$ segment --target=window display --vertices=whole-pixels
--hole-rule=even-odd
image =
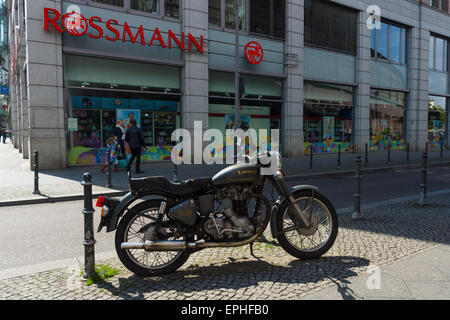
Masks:
[[[446,115],[446,98],[438,96],[430,96],[429,99],[428,125],[428,140],[430,148],[440,148],[440,144],[443,143],[446,145]]]
[[[405,148],[405,134],[404,130],[405,112],[405,93],[401,92],[381,90],[371,90],[370,121],[370,151],[387,150],[390,144],[392,150]]]
[[[304,120],[304,137],[305,141],[304,146],[305,153],[321,153],[338,152],[340,147],[342,152],[353,152],[353,147],[352,138],[353,88],[324,83],[310,83],[305,83]]]

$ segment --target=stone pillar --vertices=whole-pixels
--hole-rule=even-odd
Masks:
[[[282,115],[282,133],[280,133],[281,143],[281,148],[285,156],[290,157],[298,157],[304,154],[303,110],[304,90],[303,65],[304,61],[304,0],[287,0],[286,5],[286,30],[285,53],[285,66],[286,78],[284,86],[284,103]]]
[[[355,92],[354,99],[355,99],[354,103],[355,107],[353,115],[353,126],[354,130],[353,135],[354,151],[357,153],[365,152],[365,145],[370,143],[370,102],[371,60],[370,56],[371,42],[371,31],[367,26],[368,13],[365,10],[359,13],[358,21],[356,71],[356,81],[358,85]]]
[[[62,39],[62,35],[53,30],[45,31],[43,27],[43,11],[45,7],[56,9],[61,12],[61,0],[44,0],[40,1],[26,0],[26,21],[27,43],[26,51],[27,63],[28,99],[29,115],[30,151],[39,150],[39,169],[53,169],[64,168],[66,163],[65,115],[63,97]],[[32,156],[30,162],[32,168]]]
[[[410,91],[407,98],[406,122],[407,140],[411,146],[411,151],[424,151],[427,140],[428,118],[428,105],[429,83],[429,45],[430,31],[419,28],[412,28],[409,35],[408,60],[408,79]]]
[[[23,129],[22,134],[22,143],[23,147],[22,148],[23,158],[28,160],[30,156],[29,137],[29,117],[28,113],[29,107],[28,109],[27,90],[27,86],[26,69],[25,71],[21,69],[20,72],[20,93],[21,101],[20,101],[22,112],[22,120],[23,126],[22,124]]]
[[[22,109],[21,101],[20,88],[20,79],[21,59],[18,57],[16,61],[16,65],[14,75],[15,98],[16,104],[15,102],[16,107],[17,119],[17,139],[18,149],[19,153],[22,153],[23,147],[23,142],[22,138],[23,132]]]
[[[183,1],[182,7],[183,21],[183,29],[186,38],[191,33],[199,42],[200,36],[203,36],[203,53],[199,52],[196,47],[192,44],[192,52],[188,51],[188,38],[183,56],[185,64],[182,73],[182,86],[183,92],[182,103],[181,124],[183,128],[190,131],[194,140],[195,138],[193,134],[194,125],[194,121],[202,121],[203,126],[203,130],[208,129],[208,117],[209,105],[208,101],[209,87],[208,54],[208,1]]]

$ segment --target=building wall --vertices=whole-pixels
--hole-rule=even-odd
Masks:
[[[304,82],[310,80],[345,84],[354,87],[353,143],[355,152],[363,152],[370,139],[369,132],[370,89],[374,87],[407,92],[406,136],[413,150],[423,150],[427,139],[428,121],[428,96],[430,92],[429,39],[431,33],[450,38],[450,15],[438,9],[407,0],[329,0],[358,10],[358,24],[357,55],[350,55],[304,46],[304,0],[286,0],[286,36],[284,41],[244,33],[240,38],[240,68],[242,72],[263,77],[269,76],[283,78],[282,137],[283,149],[285,156],[301,156],[304,152],[303,103],[304,95]],[[208,127],[209,70],[234,72],[234,33],[208,27],[208,1],[184,1],[180,13],[180,20],[176,21],[135,14],[121,10],[113,10],[89,6],[83,7],[87,16],[98,16],[131,22],[134,26],[143,25],[151,31],[157,26],[163,33],[170,29],[177,33],[190,33],[197,37],[204,35],[204,54],[195,51],[165,50],[156,46],[150,48],[139,45],[92,39],[86,36],[74,37],[43,29],[43,7],[55,8],[64,13],[71,4],[83,5],[81,1],[41,0],[10,0],[10,47],[14,48],[15,37],[13,24],[15,3],[25,5],[25,24],[14,75],[14,82],[10,85],[11,92],[13,143],[27,159],[35,149],[40,151],[41,168],[61,168],[66,166],[67,150],[66,144],[68,115],[64,105],[63,53],[76,53],[177,66],[181,68],[181,114],[183,127],[192,131],[194,121],[200,120]],[[374,62],[370,57],[371,33],[365,24],[369,16],[366,10],[369,5],[381,6],[383,18],[408,26],[407,57],[407,67],[399,67],[384,63]],[[243,52],[246,42],[257,39],[265,50],[265,62],[254,67],[245,61]],[[447,86],[446,96],[450,97],[450,91]]]

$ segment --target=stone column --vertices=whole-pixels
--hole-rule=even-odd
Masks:
[[[203,130],[208,129],[208,116],[209,106],[208,102],[209,86],[208,53],[208,1],[183,1],[182,5],[183,23],[183,29],[186,39],[186,46],[183,57],[185,65],[182,71],[182,86],[183,92],[182,103],[181,124],[183,128],[190,131],[194,140],[195,138],[193,134],[194,125],[194,121],[202,121],[203,126]],[[203,53],[199,52],[196,47],[192,44],[192,51],[187,50],[189,46],[188,37],[189,32],[199,42],[200,36],[203,36]]]
[[[371,47],[371,31],[367,26],[368,15],[366,11],[359,12],[358,21],[356,71],[356,81],[358,84],[355,91],[354,102],[355,107],[353,115],[353,126],[354,130],[353,135],[354,151],[357,153],[365,152],[365,145],[370,143],[370,97],[371,65],[370,51]]]
[[[61,0],[43,0],[39,1],[27,0],[26,2],[27,62],[28,100],[30,136],[30,151],[39,150],[39,169],[52,169],[65,168],[66,162],[65,116],[63,98],[62,40],[62,36],[54,30],[45,31],[43,27],[43,11],[45,7],[56,9],[61,12]],[[32,168],[32,156],[30,162]]]
[[[21,101],[20,101],[22,112],[22,142],[23,148],[22,146],[23,159],[29,159],[30,155],[29,142],[29,117],[28,112],[29,108],[28,107],[27,92],[27,88],[26,69],[25,71],[21,69],[20,72],[20,93]]]
[[[411,151],[424,151],[427,140],[428,118],[428,105],[429,83],[429,45],[430,31],[419,28],[412,28],[409,35],[408,60],[408,79],[410,91],[407,98],[406,126],[407,132],[407,140],[411,146]]]
[[[282,133],[280,133],[281,143],[281,148],[285,156],[290,157],[298,157],[304,154],[303,110],[304,90],[303,65],[304,61],[304,0],[287,0],[286,5],[286,30],[285,53],[285,66],[286,78],[284,86],[284,103],[282,113]]]
[[[22,138],[23,132],[22,109],[21,101],[20,88],[20,79],[21,59],[18,57],[16,60],[16,65],[14,75],[15,98],[16,104],[15,102],[16,107],[17,119],[17,129],[18,149],[19,153],[22,153],[23,147],[23,142]]]

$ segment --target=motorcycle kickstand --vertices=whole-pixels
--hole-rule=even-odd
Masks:
[[[258,260],[260,260],[260,258],[255,255],[253,250],[253,246],[254,242],[251,242],[250,245],[250,252],[251,256],[252,256]]]

